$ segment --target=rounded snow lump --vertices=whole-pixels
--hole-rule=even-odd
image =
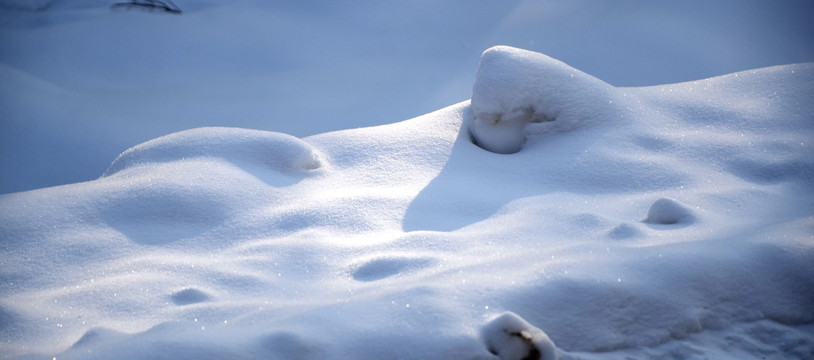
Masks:
[[[471,102],[472,116],[468,126],[474,143],[489,151],[506,154],[519,152],[529,135],[537,133],[569,131],[610,113],[609,108],[615,93],[611,85],[555,59],[542,54],[506,46],[497,46],[486,50],[482,55],[475,80]]]
[[[198,157],[217,157],[236,164],[255,163],[285,173],[313,170],[321,166],[320,160],[315,149],[299,138],[281,133],[248,129],[221,127],[206,127],[182,131],[157,138],[138,145],[125,151],[117,157],[102,176],[109,176],[127,168],[140,164],[166,162]]]
[[[511,312],[506,312],[493,319],[482,329],[481,336],[488,350],[503,360],[554,360],[558,358],[555,345],[542,330],[533,326],[517,315]]]
[[[670,225],[682,223],[690,223],[694,218],[692,212],[688,209],[674,200],[665,198],[660,198],[652,204],[648,212],[647,217],[643,222],[651,224],[655,224]]]

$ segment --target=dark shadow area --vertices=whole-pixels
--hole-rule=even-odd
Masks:
[[[375,281],[403,273],[428,267],[435,263],[434,259],[426,258],[393,257],[395,258],[385,258],[375,259],[368,261],[354,269],[351,274],[354,280],[365,282]]]
[[[187,305],[194,304],[210,300],[210,296],[204,292],[200,290],[193,288],[188,288],[172,294],[171,299],[175,305],[182,306]]]

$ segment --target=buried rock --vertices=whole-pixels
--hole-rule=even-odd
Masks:
[[[506,312],[491,320],[482,330],[481,337],[490,352],[503,360],[554,360],[558,359],[555,345],[542,330],[533,326],[517,315],[511,312]]]

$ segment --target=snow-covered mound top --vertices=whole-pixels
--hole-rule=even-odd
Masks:
[[[130,167],[145,163],[165,162],[190,158],[217,158],[240,163],[253,163],[283,172],[300,172],[320,168],[320,160],[314,149],[298,138],[285,134],[254,130],[230,128],[205,128],[185,131],[169,135],[141,144],[126,151],[115,159],[103,176],[108,176]]]
[[[814,143],[814,64],[777,66],[686,83],[643,88],[615,88],[546,56],[500,46],[484,52],[471,100],[392,125],[332,132],[300,139],[277,133],[225,128],[203,128],[172,134],[137,146],[123,153],[99,180],[0,196],[0,354],[6,358],[110,359],[114,358],[491,359],[535,358],[590,359],[810,358],[814,351]]]
[[[537,133],[569,130],[599,120],[613,121],[616,114],[613,110],[614,90],[612,86],[546,55],[504,46],[498,46],[486,50],[481,58],[471,100],[472,118],[470,129],[478,144],[488,150],[500,153],[513,153],[519,151],[529,132]]]

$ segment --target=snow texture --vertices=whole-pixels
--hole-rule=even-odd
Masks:
[[[766,67],[683,83],[644,87],[614,87],[545,55],[507,47],[486,50],[476,76],[472,99],[402,122],[296,137],[270,131],[209,127],[173,133],[125,150],[97,180],[0,195],[0,357],[11,359],[179,359],[495,359],[522,358],[599,359],[731,359],[760,358],[811,359],[814,354],[814,145],[814,63]],[[59,91],[22,74],[14,80],[45,90]]]

